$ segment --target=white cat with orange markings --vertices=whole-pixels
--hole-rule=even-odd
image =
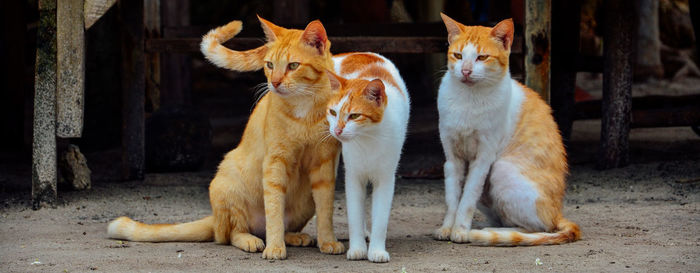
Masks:
[[[403,81],[392,62],[380,55],[372,53],[350,53],[333,56],[336,71],[340,76],[328,71],[332,89],[338,93],[330,100],[327,114],[330,134],[342,142],[342,153],[345,166],[345,184],[350,242],[347,258],[351,260],[367,259],[373,262],[388,262],[390,258],[385,246],[387,228],[394,191],[395,174],[399,161],[408,123],[410,99]],[[368,250],[364,235],[365,231],[364,206],[366,194],[366,186],[369,181],[373,185],[370,241]]]
[[[460,243],[467,242],[482,245],[528,245],[557,244],[576,241],[581,237],[578,225],[564,218],[561,211],[565,188],[565,177],[568,170],[565,150],[550,108],[535,92],[512,79],[509,70],[509,58],[513,35],[513,22],[509,19],[501,22],[492,28],[477,26],[465,26],[441,13],[448,32],[448,70],[442,79],[438,95],[439,123],[440,135],[446,158],[444,167],[447,210],[442,227],[435,231],[434,237],[439,240],[449,240]],[[491,225],[498,227],[513,227],[493,229],[471,229],[472,219],[477,207],[486,215]]]

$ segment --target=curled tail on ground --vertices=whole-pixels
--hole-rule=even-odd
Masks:
[[[110,222],[108,226],[108,234],[111,239],[119,239],[133,241],[156,242],[172,242],[176,241],[185,242],[208,241],[213,241],[214,234],[213,230],[214,216],[209,216],[192,222],[176,224],[146,224],[135,221],[127,217],[120,217]]]
[[[520,229],[508,228],[471,229],[469,233],[469,240],[473,245],[496,246],[523,246],[546,245],[552,245],[573,242],[581,238],[581,234],[578,225],[564,218],[560,218],[558,222],[556,232],[552,233],[541,232],[531,233],[524,232]]]
[[[242,21],[232,21],[226,25],[213,29],[203,36],[200,46],[200,50],[208,60],[217,66],[236,71],[255,71],[261,69],[264,63],[263,59],[268,47],[264,45],[257,48],[245,51],[236,51],[225,47],[221,44],[229,40],[240,32],[242,28]]]

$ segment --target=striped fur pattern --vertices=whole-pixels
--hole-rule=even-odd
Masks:
[[[373,262],[388,262],[391,258],[385,247],[387,229],[394,189],[395,175],[406,133],[409,116],[410,100],[406,87],[397,69],[392,62],[380,55],[372,53],[350,53],[334,57],[335,67],[341,76],[329,72],[332,89],[338,90],[335,96],[330,100],[327,115],[330,134],[342,142],[342,151],[345,168],[345,185],[350,243],[347,255],[348,260],[368,259]],[[365,208],[366,188],[368,181],[373,187],[372,194],[371,227],[369,250],[365,241]]]
[[[442,14],[443,19],[449,34],[448,69],[441,82],[438,99],[440,137],[446,157],[445,168],[445,193],[447,209],[442,226],[433,233],[437,240],[450,240],[454,242],[501,246],[558,244],[576,241],[582,236],[576,224],[564,218],[561,211],[565,188],[565,180],[568,169],[565,150],[550,108],[535,92],[511,78],[508,66],[508,62],[513,36],[513,22],[509,19],[501,22],[492,28],[477,26],[465,26]],[[472,218],[477,208],[487,217],[491,226],[504,228],[472,229]]]
[[[213,215],[191,223],[149,225],[136,222],[126,217],[120,217],[109,224],[108,231],[110,238],[152,242],[175,241],[214,241],[220,244],[231,244],[245,251],[252,252],[262,251],[263,259],[283,259],[287,257],[286,245],[309,246],[315,242],[311,236],[300,232],[313,216],[317,215],[317,245],[323,253],[336,254],[344,253],[346,247],[335,238],[332,222],[336,170],[341,146],[334,138],[324,138],[328,126],[325,116],[328,102],[332,94],[326,70],[333,69],[329,43],[323,25],[318,21],[310,22],[305,30],[285,29],[260,18],[268,43],[252,51],[238,52],[224,48],[220,43],[240,32],[240,22],[235,21],[212,31],[203,38],[202,50],[206,57],[217,66],[240,71],[264,69],[267,79],[266,90],[253,111],[238,146],[225,155],[211,184],[209,190]]]

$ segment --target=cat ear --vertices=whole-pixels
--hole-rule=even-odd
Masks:
[[[345,82],[345,79],[337,75],[331,71],[327,69],[326,68],[326,73],[328,76],[331,86],[331,90],[336,91],[341,89]]]
[[[514,32],[514,27],[513,20],[509,18],[500,22],[492,28],[490,35],[503,44],[504,49],[510,51],[513,40]]]
[[[448,43],[452,44],[452,42],[455,37],[463,32],[463,28],[464,26],[460,23],[449,17],[443,13],[440,13],[440,14],[445,25],[448,33]]]
[[[363,94],[365,98],[371,101],[376,103],[376,106],[382,106],[386,101],[385,87],[382,81],[378,79],[374,79],[368,83],[364,90]]]
[[[327,48],[329,43],[325,29],[322,24],[319,20],[314,20],[307,25],[303,33],[301,38],[302,42],[316,49],[321,56]]]
[[[258,15],[256,15],[261,24],[261,26],[265,34],[266,38],[268,42],[273,42],[277,40],[277,36],[281,35],[286,29],[285,29],[274,24],[264,19]]]

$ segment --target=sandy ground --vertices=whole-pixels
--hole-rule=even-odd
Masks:
[[[60,192],[61,203],[56,209],[29,210],[27,191],[4,190],[0,195],[0,271],[19,272],[165,272],[182,271],[197,272],[284,271],[364,272],[505,271],[546,271],[557,272],[582,271],[637,272],[641,271],[700,272],[700,138],[688,128],[646,129],[633,130],[632,139],[633,164],[625,168],[603,171],[594,170],[595,146],[590,143],[596,136],[597,121],[576,122],[576,131],[572,147],[572,168],[564,211],[566,216],[580,225],[583,232],[583,240],[566,245],[529,247],[481,247],[432,240],[430,233],[440,224],[444,209],[442,180],[399,180],[390,223],[387,246],[392,258],[388,264],[374,264],[367,261],[347,261],[344,255],[333,256],[320,253],[316,248],[289,248],[287,261],[269,261],[262,259],[260,253],[246,253],[234,247],[207,243],[149,243],[125,242],[107,239],[106,223],[117,216],[126,215],[149,223],[190,221],[210,214],[207,186],[214,172],[149,174],[144,182],[110,183],[95,183],[93,189],[81,192],[65,191]],[[336,204],[335,225],[337,237],[347,244],[347,221],[345,217],[344,193],[339,186]],[[425,165],[425,159],[408,155],[403,166]],[[313,222],[304,230],[311,234],[316,234]],[[477,213],[477,225],[485,220]]]

